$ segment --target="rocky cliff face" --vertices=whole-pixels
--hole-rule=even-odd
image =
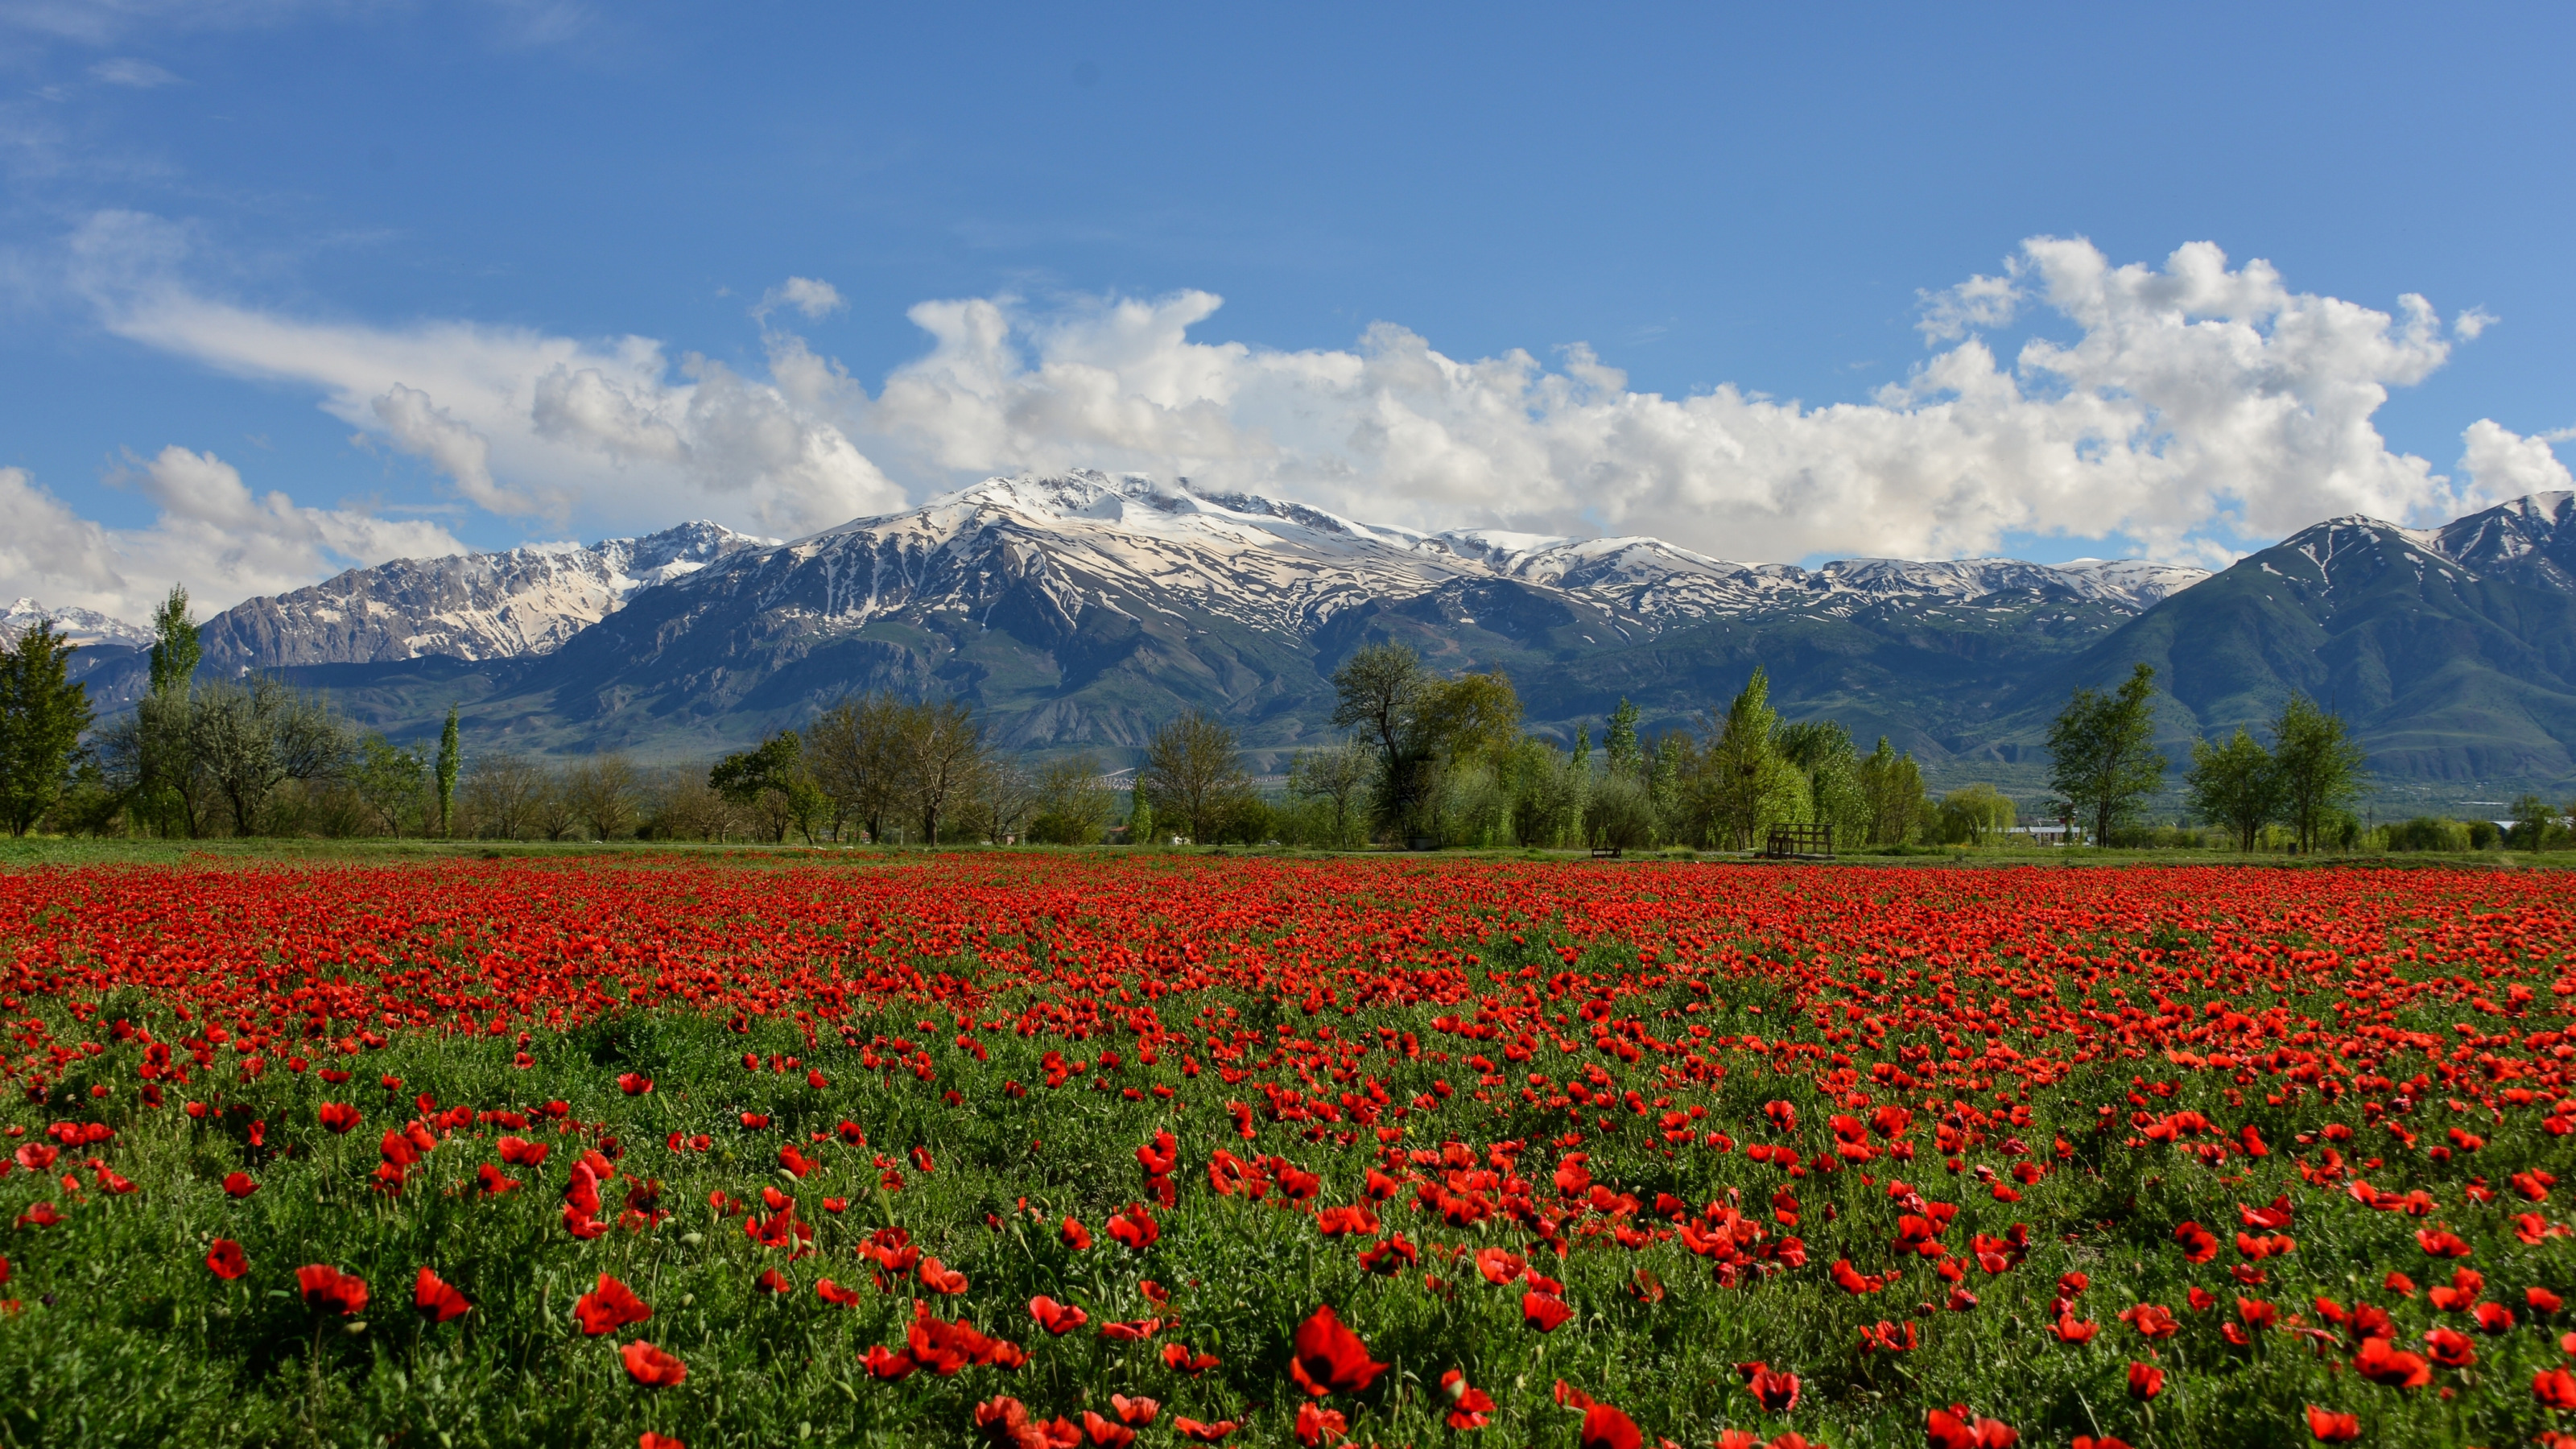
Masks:
[[[243,668],[389,662],[437,655],[472,661],[517,659],[545,654],[627,603],[638,591],[686,577],[740,549],[771,543],[700,520],[640,538],[609,540],[587,546],[537,546],[424,560],[400,560],[347,572],[303,590],[244,602],[209,621],[201,631],[204,664],[228,672]]]

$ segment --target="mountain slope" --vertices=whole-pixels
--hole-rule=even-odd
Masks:
[[[1754,657],[1821,695],[1874,701],[1906,738],[1938,751],[1937,728],[1986,718],[1993,692],[1974,687],[1996,669],[2071,654],[2201,575],[2146,565],[1845,561],[1816,570],[1726,563],[1649,539],[1570,540],[1377,528],[1294,504],[1081,475],[990,480],[903,515],[864,520],[781,546],[740,550],[681,582],[647,590],[546,656],[487,671],[486,723],[527,746],[699,753],[751,738],[857,688],[948,692],[973,700],[1012,746],[1132,748],[1181,709],[1203,708],[1238,721],[1255,746],[1308,744],[1328,731],[1331,669],[1365,642],[1403,638],[1441,669],[1506,668],[1519,682],[1537,724],[1566,734],[1632,696],[1654,724],[1680,724],[1739,686]]]
[[[2554,784],[2576,778],[2576,498],[2559,492],[2515,500],[2428,531],[2353,516],[2314,525],[2150,610],[2066,664],[2068,680],[2106,686],[2141,661],[2154,665],[2173,706],[2163,720],[2171,755],[2194,735],[2263,727],[2292,689],[2303,690],[2349,718],[2382,774],[2396,779]],[[2033,680],[2019,690],[2021,709],[2000,734],[2026,742],[2038,738],[2064,689]]]
[[[685,577],[737,550],[770,543],[700,520],[639,538],[609,540],[587,546],[544,545],[359,568],[294,593],[248,601],[209,620],[199,635],[206,665],[229,673],[248,667],[390,662],[436,655],[471,661],[521,658],[545,654],[622,606],[640,590]]]

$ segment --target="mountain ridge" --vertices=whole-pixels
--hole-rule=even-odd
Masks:
[[[2347,708],[2374,754],[2405,779],[2576,778],[2576,545],[2576,499],[2533,494],[2425,530],[2353,518],[2323,520],[2217,574],[2138,561],[1838,560],[1816,567],[1738,564],[1647,538],[1571,539],[1488,530],[1432,532],[1372,525],[1298,503],[1094,473],[991,478],[908,509],[781,542],[704,535],[670,578],[584,564],[581,587],[555,591],[559,554],[512,563],[526,587],[488,586],[485,614],[437,613],[437,589],[380,589],[379,580],[499,570],[484,555],[363,570],[210,621],[226,668],[270,667],[330,689],[354,715],[399,737],[422,737],[455,701],[484,740],[548,754],[613,748],[678,759],[734,748],[854,690],[881,688],[968,698],[1010,748],[1136,750],[1159,722],[1192,707],[1228,718],[1262,760],[1329,736],[1331,669],[1364,643],[1409,642],[1438,670],[1503,668],[1516,680],[1535,730],[1565,738],[1630,698],[1650,729],[1693,725],[1761,663],[1787,716],[1841,718],[1866,740],[1884,732],[1936,770],[2032,784],[2047,723],[2073,684],[2114,682],[2139,660],[2159,664],[2167,753],[2179,756],[2198,733],[2265,721],[2293,687]],[[387,605],[369,633],[325,616]],[[472,635],[463,650],[416,617]],[[588,613],[547,615],[560,593]],[[320,645],[286,637],[307,624]]]

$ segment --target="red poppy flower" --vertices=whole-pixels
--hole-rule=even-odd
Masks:
[[[2375,1382],[2403,1389],[2420,1387],[2430,1382],[2430,1366],[2423,1357],[2396,1349],[2387,1338],[2372,1337],[2362,1340],[2353,1360],[2355,1370]]]
[[[1107,1229],[1113,1239],[1132,1250],[1140,1252],[1159,1239],[1160,1228],[1149,1211],[1141,1203],[1131,1203],[1128,1207],[1112,1217],[1107,1224]]]
[[[1092,1246],[1093,1238],[1087,1227],[1075,1218],[1067,1215],[1059,1230],[1059,1237],[1066,1245],[1076,1251],[1086,1251]]]
[[[2474,1365],[2476,1357],[2472,1341],[2465,1335],[2449,1328],[2435,1328],[2425,1334],[2422,1339],[2429,1347],[2432,1361],[2445,1367],[2464,1368]]]
[[[1756,1365],[1756,1371],[1748,1376],[1747,1387],[1767,1412],[1775,1414],[1784,1414],[1794,1410],[1800,1398],[1801,1382],[1796,1375],[1771,1369],[1766,1365]]]
[[[344,1134],[361,1124],[362,1116],[358,1109],[351,1105],[338,1103],[323,1103],[317,1108],[320,1124],[335,1134]]]
[[[2088,1343],[2098,1334],[2100,1325],[2094,1321],[2076,1319],[2069,1313],[2062,1313],[2053,1328],[2055,1335],[2061,1342],[2080,1345]]]
[[[1488,1417],[1496,1408],[1495,1402],[1487,1392],[1469,1385],[1462,1371],[1454,1369],[1444,1372],[1439,1387],[1450,1404],[1445,1417],[1449,1428],[1456,1431],[1482,1429],[1488,1422]]]
[[[967,1291],[969,1281],[963,1273],[947,1268],[936,1256],[923,1258],[916,1269],[919,1281],[934,1292],[950,1296],[961,1295]]]
[[[1506,1249],[1489,1247],[1477,1250],[1474,1259],[1479,1273],[1488,1282],[1499,1285],[1508,1285],[1519,1280],[1527,1270],[1526,1260]]]
[[[633,1096],[651,1093],[655,1084],[650,1077],[634,1072],[626,1072],[618,1075],[615,1082],[623,1095]]]
[[[1088,1312],[1074,1305],[1061,1303],[1042,1295],[1030,1300],[1028,1306],[1033,1318],[1052,1335],[1061,1335],[1082,1327],[1088,1320]]]
[[[22,1227],[30,1226],[45,1228],[59,1224],[63,1219],[51,1201],[40,1201],[14,1219],[15,1226]]]
[[[872,1376],[882,1381],[898,1381],[914,1372],[919,1365],[908,1353],[891,1351],[881,1345],[872,1345],[862,1361]]]
[[[1236,1422],[1229,1420],[1205,1423],[1186,1416],[1176,1416],[1173,1422],[1174,1430],[1184,1438],[1201,1443],[1217,1443],[1230,1436],[1239,1427]]]
[[[686,1449],[685,1443],[679,1439],[659,1434],[648,1430],[641,1433],[638,1449]]]
[[[1534,1292],[1524,1293],[1522,1302],[1525,1324],[1543,1333],[1549,1333],[1573,1316],[1573,1311],[1561,1299],[1551,1295]]]
[[[2165,1378],[2164,1371],[2160,1367],[2132,1360],[2127,1370],[2127,1388],[2130,1396],[2141,1401],[2153,1399],[2161,1393]]]
[[[1595,1402],[1585,1409],[1578,1433],[1578,1449],[1642,1449],[1644,1438],[1634,1420],[1617,1408]]]
[[[2534,1285],[2525,1290],[2526,1305],[2535,1313],[2544,1314],[2556,1313],[2564,1304],[2560,1295],[2542,1286]]]
[[[227,1195],[235,1199],[245,1198],[257,1191],[259,1186],[246,1172],[234,1171],[223,1178],[222,1187]]]
[[[2312,1404],[2305,1407],[2306,1420],[2312,1437],[2319,1442],[2333,1444],[2347,1443],[2358,1439],[2363,1431],[2358,1415],[2333,1411]]]
[[[2000,1421],[1982,1416],[1970,1417],[1964,1405],[1952,1405],[1947,1409],[1935,1408],[1927,1412],[1926,1432],[1933,1449],[2009,1449],[2018,1442],[2018,1432]]]
[[[207,1267],[218,1277],[228,1281],[238,1279],[246,1273],[249,1265],[243,1249],[237,1241],[226,1238],[215,1238],[205,1260]]]
[[[653,1312],[622,1281],[609,1274],[601,1273],[594,1292],[583,1294],[574,1305],[574,1313],[587,1336],[599,1336],[611,1333],[628,1324],[649,1320]]]
[[[496,1146],[503,1160],[511,1165],[533,1167],[542,1165],[551,1150],[550,1144],[534,1142],[512,1135],[504,1135],[498,1139]]]
[[[2416,1238],[2423,1251],[2429,1256],[2441,1258],[2464,1258],[2472,1255],[2472,1246],[2456,1235],[2446,1231],[2423,1229],[2417,1231]]]
[[[1104,1323],[1099,1331],[1101,1337],[1112,1342],[1140,1342],[1150,1338],[1163,1327],[1163,1320],[1156,1317],[1139,1320]]]
[[[2538,1402],[2546,1407],[2563,1410],[2576,1409],[2576,1376],[2563,1366],[2536,1374],[2532,1382],[2532,1391]]]
[[[625,1369],[637,1384],[647,1387],[674,1387],[685,1380],[688,1371],[682,1360],[641,1340],[623,1345],[619,1351]]]
[[[1343,1323],[1329,1304],[1319,1306],[1292,1334],[1291,1377],[1311,1395],[1320,1396],[1330,1392],[1353,1393],[1364,1391],[1389,1365],[1372,1361],[1362,1340]]]
[[[773,1267],[764,1271],[755,1281],[755,1289],[761,1293],[773,1295],[787,1295],[794,1291],[794,1282]]]
[[[2152,1340],[2169,1338],[2179,1331],[2179,1324],[2163,1306],[2152,1304],[2136,1304],[2117,1315],[2142,1335]]]
[[[424,1265],[418,1271],[415,1287],[415,1308],[434,1323],[444,1323],[469,1311],[471,1304],[460,1291],[440,1278],[432,1269]]]
[[[1311,1402],[1300,1403],[1292,1431],[1300,1443],[1314,1449],[1331,1441],[1339,1441],[1347,1432],[1347,1419],[1338,1411],[1324,1409]]]
[[[1140,1427],[1152,1425],[1161,1407],[1158,1401],[1148,1397],[1129,1397],[1113,1393],[1109,1402],[1123,1424]]]
[[[1184,1343],[1167,1344],[1162,1355],[1166,1367],[1195,1375],[1218,1365],[1219,1360],[1216,1356],[1203,1353],[1195,1353]]]
[[[343,1316],[353,1316],[363,1309],[368,1300],[368,1289],[363,1280],[329,1265],[309,1265],[295,1270],[300,1292],[305,1303],[316,1308],[338,1312]]]
[[[824,1301],[839,1306],[855,1306],[863,1300],[859,1292],[839,1285],[826,1276],[816,1283],[816,1292]]]
[[[1137,1436],[1136,1431],[1106,1418],[1091,1410],[1084,1410],[1081,1424],[1093,1449],[1124,1449],[1133,1444]]]

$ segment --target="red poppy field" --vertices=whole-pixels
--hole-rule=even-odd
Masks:
[[[1577,1446],[2459,1444],[2576,1446],[2576,1255],[2566,1203],[2576,1188],[2576,896],[2560,874],[2235,870],[1887,870],[986,855],[877,860],[50,869],[0,876],[7,1172],[0,1176],[0,1442],[413,1445],[1139,1444]]]

